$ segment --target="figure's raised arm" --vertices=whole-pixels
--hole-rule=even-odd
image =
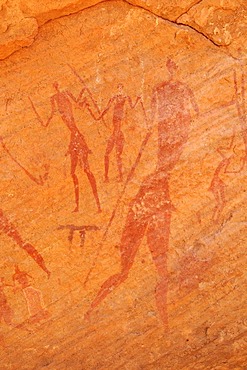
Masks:
[[[44,185],[48,177],[49,169],[49,165],[45,164],[44,167],[45,167],[45,171],[44,175],[39,175],[39,178],[37,178],[33,175],[32,175],[30,171],[29,171],[14,157],[6,146],[4,142],[2,137],[0,135],[0,143],[5,151],[13,161],[14,162],[16,163],[18,167],[20,167],[29,178],[38,185]]]
[[[139,101],[141,101],[141,97],[139,96],[137,97],[135,102],[133,104],[131,97],[127,96],[129,97],[127,97],[130,108],[133,109],[135,108]]]
[[[55,113],[55,98],[53,95],[50,99],[51,105],[51,113],[49,117],[46,122],[43,121],[36,108],[33,102],[29,96],[29,98],[31,105],[35,113],[38,120],[43,127],[47,127],[49,124]]]
[[[87,92],[87,88],[84,87],[80,92],[77,98],[73,95],[70,91],[66,90],[67,95],[77,104],[79,104],[80,100],[81,100],[83,95],[85,92],[86,90]]]
[[[94,120],[98,120],[98,117],[96,117],[93,111],[94,110],[92,110],[87,98],[84,98],[79,104],[79,108],[83,110],[85,109],[83,108],[86,108]]]
[[[105,109],[100,112],[99,110],[98,115],[97,117],[95,114],[94,114],[88,101],[85,101],[87,102],[82,104],[85,104],[88,110],[94,119],[94,120],[98,121],[102,119],[103,119],[104,116],[110,108],[115,98],[114,97],[109,100],[107,105]]]
[[[106,107],[99,115],[98,120],[100,120],[107,112],[110,108],[115,99],[115,97],[111,97],[113,98],[109,99],[108,103]]]

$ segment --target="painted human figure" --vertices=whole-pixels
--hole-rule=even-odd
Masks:
[[[7,298],[4,292],[4,288],[7,287],[12,287],[12,285],[6,284],[4,279],[2,276],[0,279],[0,324],[3,320],[7,325],[12,326],[14,326],[12,321],[13,319],[13,312],[11,308],[8,303]]]
[[[71,99],[76,103],[81,99],[86,89],[84,87],[76,99],[69,91],[61,91],[57,82],[56,81],[53,85],[56,92],[51,98],[51,113],[47,121],[45,122],[41,119],[34,105],[30,99],[33,108],[42,126],[47,127],[52,119],[57,109],[64,123],[71,133],[68,151],[65,155],[70,155],[71,161],[71,176],[73,180],[75,196],[75,207],[74,212],[79,212],[79,181],[76,172],[78,164],[82,167],[89,181],[96,203],[98,211],[101,212],[101,208],[98,194],[96,181],[89,164],[88,157],[91,152],[82,133],[81,133],[76,125],[73,113]],[[88,105],[87,99],[85,97],[80,103],[80,108],[82,109]]]
[[[124,135],[122,129],[122,125],[125,114],[125,107],[127,103],[131,109],[134,109],[139,101],[141,101],[141,97],[137,97],[135,102],[133,104],[131,97],[124,94],[123,85],[119,83],[117,94],[110,98],[106,107],[100,114],[97,119],[90,109],[91,113],[95,119],[99,120],[113,107],[113,115],[112,119],[113,125],[113,131],[107,142],[107,145],[104,159],[105,171],[105,182],[109,181],[108,173],[109,171],[109,157],[115,146],[116,153],[116,157],[119,177],[120,182],[123,180],[122,157],[124,146]]]
[[[216,204],[214,210],[212,220],[218,222],[222,213],[222,212],[226,205],[226,190],[227,186],[223,180],[222,180],[221,176],[227,173],[239,173],[243,169],[244,163],[242,165],[239,170],[233,171],[229,171],[228,168],[230,165],[234,154],[232,153],[235,136],[235,131],[231,138],[229,145],[224,147],[220,146],[216,151],[221,155],[222,159],[216,168],[214,172],[212,180],[210,186],[208,190],[212,192],[214,196]]]
[[[4,214],[2,209],[0,209],[0,233],[4,233],[9,237],[14,240],[14,242],[27,252],[30,256],[39,266],[42,269],[47,273],[48,277],[50,276],[50,272],[47,268],[44,260],[40,253],[36,249],[32,244],[25,241],[20,234],[15,225],[10,222],[7,216]],[[49,166],[45,166],[46,170],[45,174],[37,178],[34,176],[19,163],[12,155],[4,142],[2,137],[0,137],[0,141],[3,148],[11,158],[24,172],[32,181],[39,185],[43,185],[47,179]]]
[[[199,110],[191,89],[186,85],[174,79],[174,75],[177,69],[175,62],[168,58],[166,65],[170,76],[168,81],[163,82],[154,88],[152,98],[152,122],[154,122],[157,115],[158,133],[158,154],[156,170],[151,174],[145,178],[137,194],[131,202],[120,242],[121,264],[121,271],[107,279],[103,284],[85,316],[88,319],[93,310],[116,288],[127,279],[130,270],[133,264],[135,256],[145,234],[147,238],[147,242],[158,274],[158,280],[155,293],[157,308],[164,325],[167,325],[167,300],[168,282],[167,255],[169,242],[171,215],[174,208],[170,200],[169,187],[170,172],[174,169],[179,159],[188,138],[191,117],[190,110],[191,105],[198,115]]]
[[[29,280],[32,278],[29,274],[25,272],[20,270],[16,264],[15,269],[15,273],[13,274],[13,278],[14,284],[18,283],[22,291],[26,301],[27,305],[28,311],[30,318],[29,320],[33,323],[34,322],[38,322],[43,319],[49,318],[49,312],[45,309],[42,292],[32,286]]]

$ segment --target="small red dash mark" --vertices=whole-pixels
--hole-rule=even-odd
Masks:
[[[180,157],[188,138],[191,118],[190,111],[190,104],[198,115],[199,110],[191,90],[188,86],[174,79],[174,75],[177,69],[177,65],[170,59],[167,60],[167,67],[170,75],[170,79],[162,83],[154,88],[152,98],[152,114],[151,121],[154,123],[156,115],[158,118],[158,153],[156,170],[151,174],[145,178],[137,194],[130,203],[127,218],[123,230],[120,243],[121,271],[108,279],[104,282],[86,314],[84,318],[89,319],[92,312],[109,294],[127,279],[130,270],[133,264],[137,251],[146,233],[148,245],[158,274],[158,280],[155,292],[156,303],[161,319],[166,327],[168,323],[167,309],[168,274],[167,267],[167,254],[169,246],[169,242],[171,215],[174,208],[170,200],[169,187],[170,172],[174,169]],[[131,176],[134,172],[136,163],[130,172]],[[114,211],[110,223],[115,215]],[[138,156],[141,156],[140,151]]]

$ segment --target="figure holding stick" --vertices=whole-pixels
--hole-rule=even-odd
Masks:
[[[151,122],[154,123],[157,115],[158,125],[158,154],[156,170],[145,178],[137,194],[130,203],[127,218],[123,230],[120,243],[121,267],[120,272],[111,276],[104,282],[84,317],[89,319],[94,309],[114,290],[127,279],[130,270],[133,264],[138,249],[145,235],[158,275],[158,280],[155,293],[157,308],[164,325],[168,325],[167,308],[168,274],[167,265],[167,254],[169,246],[171,215],[174,208],[171,202],[169,191],[169,184],[170,174],[178,162],[188,138],[191,118],[190,107],[192,106],[196,113],[200,113],[192,91],[187,85],[175,80],[174,75],[178,66],[169,58],[166,65],[170,75],[170,79],[155,87],[152,96],[152,113]],[[150,136],[150,131],[143,142],[136,161],[130,172],[132,177],[142,153]],[[108,224],[108,228],[112,221],[116,211],[116,207]]]

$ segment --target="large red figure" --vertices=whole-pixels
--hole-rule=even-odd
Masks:
[[[167,66],[170,76],[169,80],[162,83],[155,87],[152,97],[152,123],[157,115],[158,125],[158,154],[156,170],[151,174],[145,178],[137,194],[130,204],[126,222],[123,230],[120,244],[121,262],[121,272],[112,276],[104,282],[85,316],[88,319],[91,313],[101,302],[106,297],[117,287],[127,279],[130,269],[133,264],[135,256],[145,234],[150,251],[159,276],[155,294],[157,307],[164,325],[167,325],[167,296],[168,284],[167,253],[169,245],[171,214],[174,209],[170,200],[169,187],[169,183],[170,173],[178,162],[188,137],[191,118],[190,111],[191,104],[198,115],[199,111],[192,92],[188,86],[174,79],[174,74],[177,69],[177,65],[170,59],[168,59]]]

